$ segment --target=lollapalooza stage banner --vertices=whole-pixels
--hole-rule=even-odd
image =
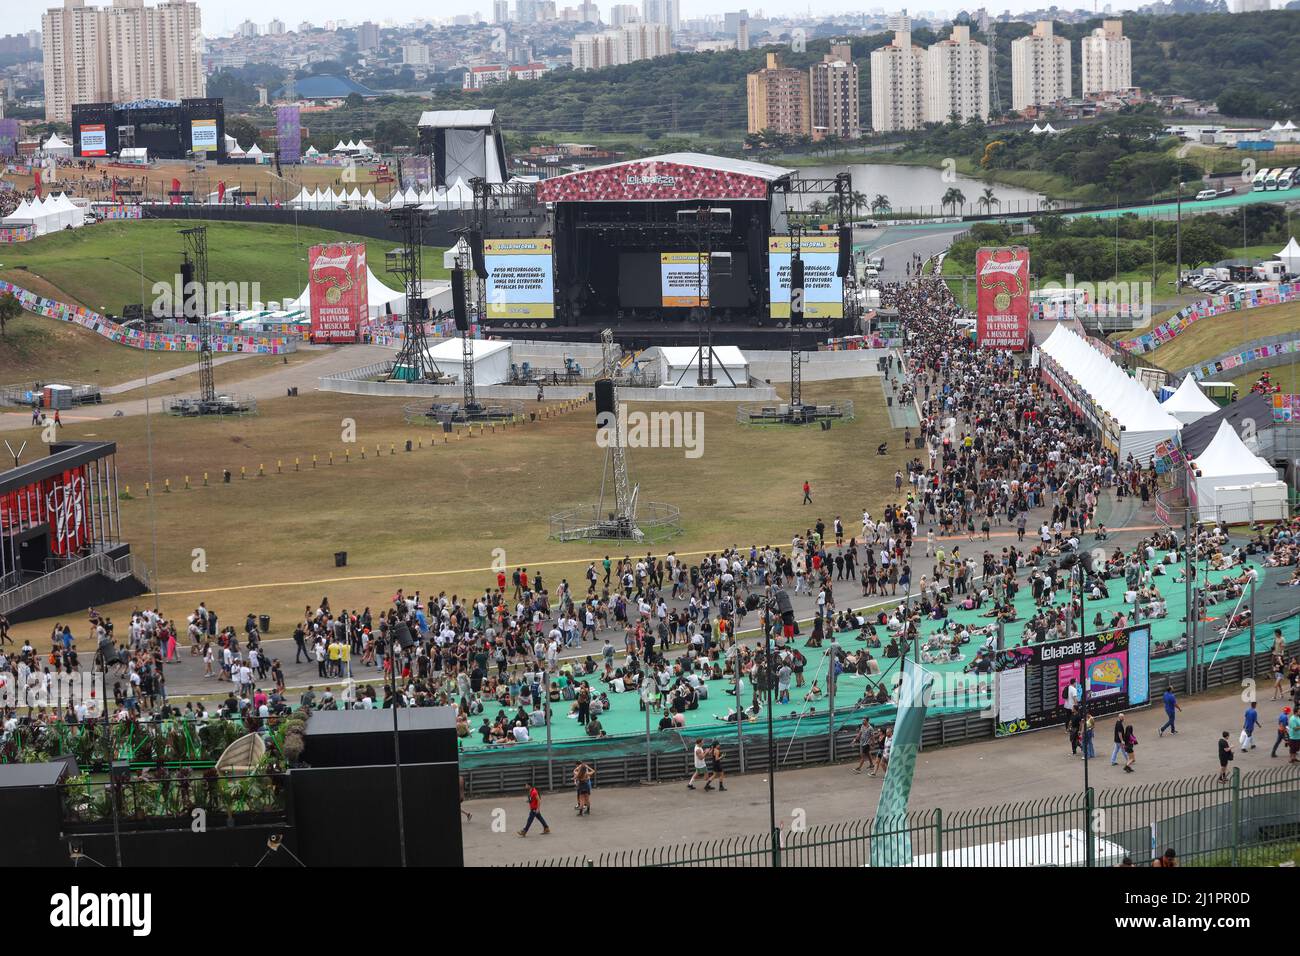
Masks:
[[[85,466],[79,466],[0,496],[0,534],[9,534],[44,523],[50,527],[50,550],[61,556],[75,555],[89,542],[91,515]]]
[[[1030,305],[1029,250],[1024,247],[982,247],[976,253],[977,299],[977,341],[983,347],[1023,352],[1028,346],[1028,337]]]
[[[1149,702],[1149,676],[1150,624],[1142,624],[1054,642],[1010,648],[996,652],[992,661],[996,682],[996,703],[995,736],[1005,736],[1064,723],[1068,715],[1067,692],[1071,680],[1079,680],[1081,661],[1086,681],[1089,709],[1094,716]]]
[[[309,251],[310,313],[313,343],[354,343],[357,339],[358,329],[368,318],[368,273],[365,244],[360,243],[337,243],[313,246]]]
[[[300,108],[296,105],[282,106],[276,108],[277,136],[277,151],[281,163],[298,163],[301,157]]]

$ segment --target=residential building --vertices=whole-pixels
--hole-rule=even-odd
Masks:
[[[364,53],[378,48],[380,37],[379,26],[373,22],[367,21],[359,25],[357,29],[357,47],[359,52]]]
[[[203,41],[199,6],[187,0],[171,0],[149,8],[140,0],[115,0],[110,8],[88,7],[83,0],[65,0],[63,7],[50,9],[42,17],[46,121],[70,122],[72,105],[91,102],[197,98],[206,96],[206,77],[202,63]]]
[[[1261,12],[1270,10],[1270,0],[1233,0],[1231,8],[1233,13],[1240,13]]]
[[[642,0],[642,20],[647,23],[664,25],[674,32],[680,30],[680,12],[678,0]]]
[[[779,53],[767,53],[765,67],[748,74],[746,80],[748,121],[747,126],[748,133],[761,133],[767,131],[790,135],[808,135],[812,134],[809,76],[803,70],[783,66]]]
[[[667,25],[635,21],[623,24],[618,30],[613,30],[594,35],[578,35],[571,43],[571,59],[574,69],[585,70],[624,64],[666,55],[672,53],[672,35]]]
[[[1012,75],[1012,109],[1018,111],[1027,107],[1054,103],[1072,97],[1071,55],[1070,44],[1065,38],[1053,35],[1053,21],[1037,21],[1030,35],[1013,41],[1011,45]]]
[[[989,72],[989,51],[987,45],[971,40],[969,25],[953,25],[950,38],[931,45],[926,52],[924,82],[924,122],[946,123],[955,115],[960,123],[974,117],[987,121],[990,107]]]
[[[861,135],[859,108],[859,70],[852,57],[851,45],[845,43],[832,43],[831,52],[823,57],[823,61],[810,67],[809,78],[812,136],[816,139],[833,136],[843,139],[858,139]]]
[[[260,36],[260,29],[257,24],[250,20],[246,20],[240,23],[236,31],[240,37],[249,38]]]
[[[272,20],[267,24],[266,31],[266,35],[271,36],[278,36],[282,35],[286,32],[284,23],[277,18]]]
[[[1103,20],[1103,25],[1081,40],[1081,93],[1085,96],[1092,94],[1117,92],[1132,88],[1131,50],[1130,40],[1122,34],[1122,20]]]
[[[891,132],[918,129],[924,121],[924,79],[925,52],[912,42],[910,32],[896,31],[890,45],[872,51],[870,60],[871,70],[872,128],[875,132]]]
[[[613,4],[609,10],[610,26],[616,29],[626,24],[640,19],[641,11],[638,6],[628,3]]]
[[[417,43],[408,43],[401,46],[403,65],[426,69],[430,64],[430,57],[428,45]]]
[[[493,22],[496,24],[505,24],[509,22],[509,0],[493,0]]]

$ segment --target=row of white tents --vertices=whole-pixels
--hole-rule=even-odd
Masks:
[[[370,155],[374,153],[374,150],[362,140],[354,142],[350,140],[345,143],[341,140],[331,150],[332,153],[344,153],[354,155]]]
[[[24,199],[14,211],[0,220],[0,224],[6,227],[18,227],[33,226],[37,236],[60,231],[68,227],[79,228],[84,224],[85,212],[71,201],[65,194],[59,194],[31,200]]]
[[[1155,455],[1157,444],[1173,439],[1183,427],[1219,410],[1218,406],[1203,394],[1193,376],[1186,376],[1180,386],[1161,403],[1156,396],[1086,342],[1084,338],[1062,324],[1038,347],[1086,394],[1105,421],[1099,423],[1103,432],[1118,436],[1118,458],[1123,461],[1130,455],[1142,465]],[[1232,522],[1282,517],[1286,514],[1287,488],[1271,465],[1248,448],[1231,424],[1225,419],[1210,444],[1193,461],[1196,478],[1196,502],[1201,520],[1221,519]]]
[[[1045,134],[1058,134],[1060,131],[1054,128],[1049,122],[1041,126],[1036,122],[1029,131],[1032,135]]]
[[[456,180],[450,187],[418,191],[412,187],[404,191],[396,191],[387,203],[375,198],[373,191],[367,191],[364,196],[356,186],[350,191],[343,190],[319,189],[309,192],[304,188],[288,202],[291,207],[303,209],[336,209],[345,205],[351,208],[370,209],[397,208],[413,206],[441,209],[462,209],[471,208],[474,200],[473,191],[463,180]]]

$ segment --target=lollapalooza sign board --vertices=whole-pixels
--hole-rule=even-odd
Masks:
[[[1011,648],[996,652],[993,659],[996,687],[997,714],[995,722],[995,735],[1004,736],[1064,723],[1068,715],[1065,702],[1070,680],[1080,680],[1080,659],[1086,679],[1089,709],[1095,716],[1146,703],[1149,699],[1149,657],[1151,630],[1149,623],[1054,642]],[[1040,701],[1028,700],[1030,668],[1038,668]],[[1049,694],[1054,694],[1054,701],[1045,700]]]
[[[1029,271],[1029,250],[1024,247],[982,247],[976,253],[977,299],[977,340],[982,347],[1023,352],[1028,346],[1028,329],[1030,306]]]
[[[75,467],[0,496],[0,534],[9,534],[40,524],[48,524],[50,533],[50,550],[56,554],[66,556],[78,553],[90,541],[91,513],[85,467]]]
[[[313,342],[336,343],[356,342],[359,326],[368,319],[368,273],[365,244],[359,243],[337,243],[310,247],[309,255],[310,297],[310,316]]]

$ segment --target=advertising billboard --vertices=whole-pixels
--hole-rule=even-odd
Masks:
[[[218,148],[217,131],[217,121],[213,119],[193,119],[191,123],[191,150],[196,153],[203,152],[216,152]]]
[[[703,307],[708,305],[710,291],[709,286],[710,279],[706,254],[692,252],[669,252],[660,254],[660,283],[661,305],[668,308],[683,308]]]
[[[804,315],[806,320],[838,319],[843,317],[843,279],[836,274],[839,255],[839,236],[835,233],[802,235],[800,242],[800,256],[804,264]],[[768,239],[770,316],[775,319],[788,319],[790,315],[790,275],[791,241],[789,236],[772,236]]]
[[[313,342],[336,343],[356,342],[359,327],[368,317],[368,273],[365,244],[360,243],[341,243],[314,246],[309,249],[310,313]]]
[[[1030,309],[1029,252],[1026,247],[982,247],[976,253],[977,299],[977,342],[983,347],[1023,352],[1028,346],[1029,313]]]
[[[46,523],[49,529],[50,549],[55,554],[66,556],[78,553],[90,541],[92,514],[85,466],[77,466],[0,496],[0,532],[7,532],[37,523]]]
[[[487,271],[486,306],[488,319],[549,320],[554,318],[553,240],[547,236],[525,238],[484,240],[484,263]]]
[[[301,142],[300,109],[297,105],[276,107],[277,149],[279,158],[282,163],[298,163],[301,158]]]
[[[102,156],[107,156],[107,141],[105,124],[89,124],[81,126],[79,131],[80,139],[80,155],[85,157]]]
[[[0,158],[7,158],[16,156],[18,151],[17,146],[20,136],[19,120],[0,118]]]

